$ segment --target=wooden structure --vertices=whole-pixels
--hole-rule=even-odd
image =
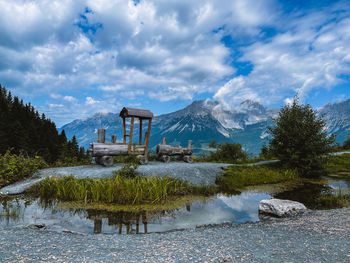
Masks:
[[[92,157],[96,157],[96,163],[106,166],[111,166],[113,163],[113,156],[121,155],[125,155],[129,154],[136,155],[140,158],[140,163],[143,164],[149,163],[147,157],[150,134],[153,113],[148,110],[137,109],[129,108],[124,107],[120,112],[120,116],[123,120],[123,142],[118,144],[117,140],[116,135],[112,135],[111,143],[105,143],[105,129],[98,129],[98,141],[90,144],[91,146],[90,150],[92,153]],[[139,140],[138,145],[132,142],[135,120],[135,118],[138,118],[139,124]],[[144,121],[148,121],[147,130],[143,139],[142,132],[142,128]],[[126,123],[126,119],[130,118],[130,131],[127,135]]]
[[[164,138],[163,139],[162,144],[157,145],[156,152],[158,161],[159,160],[168,163],[170,160],[170,156],[180,156],[183,160],[184,161],[188,163],[192,163],[193,161],[192,155],[193,151],[191,147],[191,145],[192,141],[190,139],[188,142],[187,148],[183,148],[179,146],[178,147],[174,147],[166,144],[168,139]]]

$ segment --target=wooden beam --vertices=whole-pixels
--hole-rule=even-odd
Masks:
[[[126,129],[125,124],[126,126],[125,119],[126,118],[123,118],[123,143],[126,144]]]
[[[149,142],[150,134],[152,119],[150,119],[148,120],[148,124],[147,137],[144,139],[146,139],[145,150],[144,156],[147,156],[148,152],[148,148]]]
[[[147,135],[147,131],[146,131],[144,136],[144,140],[143,145],[147,144],[146,143]]]
[[[130,155],[132,148],[132,141],[133,133],[134,121],[134,117],[131,117],[130,133],[129,139],[128,152]]]
[[[112,135],[111,138],[111,143],[115,144],[117,139],[116,135]]]
[[[141,118],[139,119],[140,123],[139,138],[139,145],[142,145],[142,119]]]

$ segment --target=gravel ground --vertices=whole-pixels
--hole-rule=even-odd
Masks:
[[[229,224],[179,231],[138,235],[84,235],[68,233],[59,233],[48,230],[38,230],[21,227],[9,229],[0,229],[0,262],[350,262],[350,208],[337,210],[319,211],[309,211],[299,217],[291,219],[275,219],[267,221],[237,225]]]

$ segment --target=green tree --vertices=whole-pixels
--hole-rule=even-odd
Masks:
[[[215,161],[232,163],[237,161],[239,160],[243,160],[247,158],[247,154],[243,151],[242,146],[238,143],[225,143],[223,144],[219,144],[217,145],[217,149],[215,153],[211,152],[209,157],[208,157],[210,161]]]
[[[350,136],[348,136],[348,137],[343,143],[343,149],[348,150],[350,149]]]
[[[273,154],[280,160],[282,165],[290,169],[297,169],[300,174],[307,177],[317,176],[323,173],[323,161],[332,150],[332,145],[334,142],[334,136],[328,136],[325,130],[325,122],[309,104],[305,105],[300,104],[298,97],[295,97],[292,103],[281,108],[279,115],[276,120],[276,126],[269,129],[273,138],[270,142],[270,146],[269,147]]]

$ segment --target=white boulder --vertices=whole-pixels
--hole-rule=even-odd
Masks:
[[[296,215],[305,212],[307,208],[301,203],[295,201],[278,199],[267,199],[265,200],[261,200],[259,204],[259,213],[267,214],[279,217],[286,217]]]

